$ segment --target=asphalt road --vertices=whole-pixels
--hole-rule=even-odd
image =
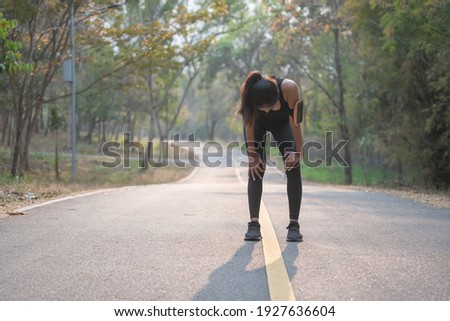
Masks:
[[[237,175],[245,175],[245,168],[213,168],[199,167],[189,179],[179,183],[120,188],[41,206],[28,210],[25,215],[0,220],[0,300],[270,300],[263,242],[245,242],[243,238],[248,220],[246,190]],[[304,183],[301,223],[304,243],[285,243],[288,214],[284,177],[270,168],[265,179],[263,200],[270,218],[296,300],[450,300],[450,212],[385,194],[359,191],[340,187]]]

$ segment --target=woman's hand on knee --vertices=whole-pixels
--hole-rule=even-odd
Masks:
[[[265,171],[265,164],[256,152],[251,154],[249,154],[249,177],[252,177],[253,180],[256,180],[256,178],[262,179],[263,175]]]
[[[298,166],[300,162],[302,157],[301,153],[297,152],[290,151],[286,153],[285,161],[284,162],[285,170],[288,171],[289,171]]]

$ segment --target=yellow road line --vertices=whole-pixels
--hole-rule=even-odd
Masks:
[[[278,241],[269,215],[266,207],[263,201],[261,201],[260,212],[260,219],[263,249],[270,299],[273,301],[295,301],[296,299],[287,271]],[[236,174],[241,184],[246,185],[239,172],[239,167],[235,165]]]
[[[267,210],[263,202],[261,202],[260,215],[261,232],[263,237],[262,240],[269,290],[271,300],[276,301],[295,301],[296,299],[292,287],[281,252],[280,247]]]

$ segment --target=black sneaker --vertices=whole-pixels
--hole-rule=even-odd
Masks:
[[[291,222],[287,228],[285,229],[288,229],[288,232],[286,240],[288,242],[302,242],[303,240],[303,236],[300,232],[300,227],[298,222]]]
[[[248,223],[248,230],[246,234],[245,235],[244,240],[249,241],[258,241],[262,238],[260,230],[260,223],[256,221],[252,221]]]

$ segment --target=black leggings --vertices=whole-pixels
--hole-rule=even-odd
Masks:
[[[286,152],[291,151],[296,151],[293,134],[289,122],[287,122],[280,124],[272,124],[268,125],[257,119],[254,125],[254,142],[256,150],[261,160],[266,164],[265,147],[265,136],[268,131],[272,133],[284,161],[286,157]],[[299,216],[302,196],[302,184],[301,180],[300,165],[288,171],[285,171],[287,178],[287,191],[289,206],[289,217],[293,220],[298,220]],[[249,176],[248,181],[248,198],[250,214],[250,218],[259,218],[259,213],[263,187],[262,180],[256,177],[256,180]],[[263,177],[264,172],[261,176]]]

